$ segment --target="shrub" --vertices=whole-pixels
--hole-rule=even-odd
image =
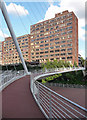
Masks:
[[[42,81],[43,84],[47,82],[47,80],[46,82],[43,78]]]

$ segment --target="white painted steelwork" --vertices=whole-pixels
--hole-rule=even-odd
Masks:
[[[37,71],[35,76],[35,73],[32,73],[31,76],[31,91],[33,95],[33,96],[41,110],[45,116],[46,118],[50,119],[52,119],[50,118],[55,119],[55,118],[60,120],[64,119],[67,120],[69,119],[74,120],[79,119],[77,120],[87,119],[86,112],[87,114],[87,109],[79,105],[63,96],[55,92],[44,85],[38,82],[37,80],[42,77],[49,76],[47,75],[52,75],[60,73],[68,72],[72,71],[85,70],[85,68],[78,68],[72,69],[66,68],[66,70],[62,69],[59,70],[55,72],[56,71],[52,72],[45,73],[41,74],[43,73],[37,73]]]
[[[16,36],[13,29],[8,15],[5,4],[3,0],[0,0],[0,7],[5,20],[9,30],[14,42],[18,52],[23,65],[24,69],[26,73],[27,74],[28,74],[28,70],[24,60],[23,56],[21,52],[21,50],[18,43]]]

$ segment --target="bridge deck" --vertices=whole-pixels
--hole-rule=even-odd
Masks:
[[[29,76],[26,76],[22,78],[9,85],[8,87],[3,90],[2,95],[2,108],[3,118],[44,118],[44,116],[35,102],[31,93],[30,88],[30,83]]]
[[[86,89],[84,88],[66,88],[54,86],[47,86],[59,94],[63,96],[76,103],[82,106],[82,107],[86,107],[86,100],[85,95],[86,97]]]

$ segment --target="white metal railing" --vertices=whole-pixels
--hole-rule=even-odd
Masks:
[[[69,69],[65,70],[67,71],[62,71],[64,70],[60,71],[58,69],[58,72],[55,72],[55,71],[52,73],[49,72],[48,74],[46,73],[40,74],[42,73],[38,73],[34,74],[36,73],[31,74],[31,91],[38,105],[45,116],[46,118],[50,118],[55,119],[53,118],[60,119],[66,119],[66,120],[70,119],[75,120],[73,119],[77,120],[76,119],[81,120],[84,119],[82,118],[87,119],[86,112],[87,114],[87,109],[66,98],[50,89],[44,85],[37,81],[38,78],[46,76],[52,74],[67,72],[72,71],[72,69],[71,70]],[[78,69],[76,68],[74,69],[73,70],[74,71]]]
[[[8,85],[17,79],[18,79],[26,75],[25,71],[23,70],[19,70],[21,71],[5,71],[1,74],[0,75],[0,91]]]

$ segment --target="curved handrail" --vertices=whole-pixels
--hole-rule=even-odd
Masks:
[[[3,72],[0,76],[1,80],[0,81],[0,91],[1,91],[9,85],[16,80],[21,78],[25,76],[26,74],[24,70],[19,70],[21,71],[7,71]]]
[[[68,70],[67,69],[63,71],[57,71],[56,72],[55,71],[50,73],[44,73],[42,74],[40,73],[38,74],[37,72],[35,77],[35,74],[31,74],[31,91],[34,97],[34,98],[39,106],[42,112],[44,113],[45,116],[46,116],[46,118],[55,117],[57,118],[58,116],[61,116],[64,117],[63,114],[65,114],[67,117],[72,118],[73,115],[75,117],[79,119],[80,119],[79,116],[77,116],[78,113],[81,116],[85,118],[87,118],[87,116],[85,116],[85,114],[84,115],[82,111],[87,112],[87,109],[81,106],[76,103],[66,98],[67,98],[55,92],[55,91],[52,90],[44,85],[36,81],[40,78],[42,77],[44,77],[49,75],[58,74],[58,73],[63,73],[63,72],[77,71],[77,70],[85,70],[85,68],[80,68],[80,69],[79,68],[75,68],[75,69],[68,69]],[[72,114],[72,116],[70,117],[70,115],[69,114],[67,114],[67,112],[63,111],[59,106],[57,106],[57,109],[55,105],[55,102],[56,102],[56,104],[58,104],[63,107],[63,109],[64,109],[69,112],[69,113]],[[63,114],[60,113],[59,111],[59,114],[58,114],[58,111],[57,111],[59,109],[60,111],[63,112]],[[58,100],[60,100],[61,102],[62,102],[62,104],[59,104]],[[69,107],[69,109],[67,109],[67,107],[64,107],[66,105]],[[77,112],[74,114],[72,113],[72,110],[73,110],[74,112]],[[48,97],[51,96],[48,101]],[[73,107],[72,106],[75,106],[76,107],[76,109]],[[55,96],[56,100],[54,99]],[[71,104],[71,106],[69,105],[68,104]],[[76,110],[79,109],[80,111]],[[72,109],[71,111],[69,109]],[[45,100],[43,101],[43,99]],[[62,99],[61,101],[60,99]],[[68,102],[68,104],[66,102]],[[64,106],[62,104],[64,104]],[[51,100],[51,103],[50,103]],[[56,101],[54,102],[54,101]],[[34,76],[33,75],[34,75]],[[49,94],[48,93],[49,93]],[[53,100],[54,100],[54,101]],[[49,109],[50,108],[50,109]],[[56,111],[56,112],[55,111]],[[60,114],[60,115],[59,115]],[[76,114],[76,115],[75,115]]]

